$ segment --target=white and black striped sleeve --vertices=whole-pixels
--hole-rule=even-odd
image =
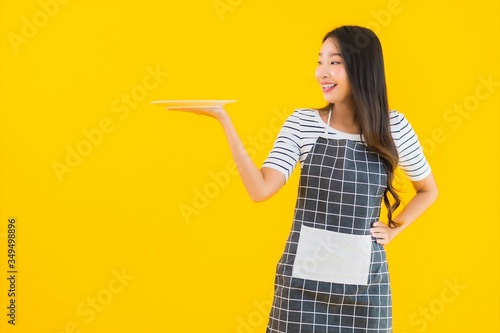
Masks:
[[[431,169],[425,156],[416,134],[411,125],[405,117],[404,115],[396,111],[392,111],[390,117],[391,129],[399,155],[399,166],[409,178],[410,180],[415,181],[421,180],[427,177],[431,173]]]
[[[301,126],[299,116],[297,110],[289,116],[278,134],[273,147],[262,166],[274,169],[280,172],[285,176],[285,180],[288,180],[299,160],[301,149],[301,132],[300,128]]]

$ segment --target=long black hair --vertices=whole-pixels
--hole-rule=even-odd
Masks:
[[[387,186],[383,197],[384,203],[388,210],[388,218],[389,226],[394,228],[400,225],[393,220],[393,212],[401,205],[401,200],[393,185],[394,174],[399,162],[398,152],[391,134],[388,101],[383,56],[381,44],[375,33],[369,29],[358,26],[341,26],[327,33],[322,41],[330,40],[336,45],[341,54],[350,85],[355,107],[355,121],[359,126],[363,141],[367,148],[380,156],[387,172]],[[330,104],[319,110],[329,110],[334,106]]]

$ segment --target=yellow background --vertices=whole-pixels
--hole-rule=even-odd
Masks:
[[[313,76],[322,35],[340,24],[368,25],[377,32],[383,44],[391,107],[405,114],[419,135],[440,188],[439,200],[419,221],[387,247],[393,287],[394,332],[499,332],[499,210],[500,2],[484,0],[462,3],[421,0],[340,1],[192,0],[64,0],[19,1],[1,0],[0,79],[0,287],[0,332],[58,333],[63,332],[264,332],[274,284],[274,270],[290,230],[299,171],[279,193],[267,202],[256,204],[249,199],[239,178],[232,174],[230,153],[219,125],[212,119],[166,111],[148,102],[159,99],[237,99],[227,109],[258,166],[266,157],[278,128],[294,108],[323,106],[322,96]],[[15,216],[17,227],[17,325],[7,325],[7,219]],[[86,153],[69,168],[66,159],[71,149]],[[93,145],[84,133],[93,133]],[[56,172],[53,165],[68,167]]]

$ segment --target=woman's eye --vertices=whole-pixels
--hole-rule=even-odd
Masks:
[[[338,61],[337,61],[331,61],[330,64],[333,65],[338,65],[342,63]],[[322,65],[323,63],[320,61],[317,62],[318,65]]]

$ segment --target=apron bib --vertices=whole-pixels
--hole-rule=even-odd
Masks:
[[[385,249],[370,236],[371,224],[379,219],[383,194],[387,185],[387,173],[379,156],[368,150],[362,143],[347,139],[328,139],[328,128],[331,115],[330,111],[324,137],[319,137],[305,160],[302,168],[293,224],[284,252],[277,265],[274,297],[267,332],[392,332],[392,303]]]

